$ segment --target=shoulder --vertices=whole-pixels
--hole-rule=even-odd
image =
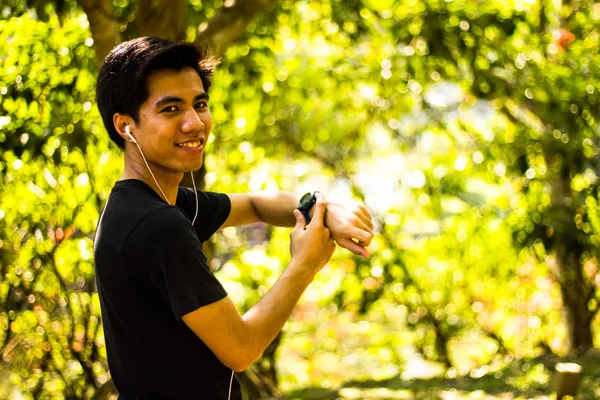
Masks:
[[[227,216],[230,212],[231,204],[228,194],[197,190],[195,194],[193,189],[180,187],[176,205],[181,208],[191,221],[197,209],[199,214],[198,221],[205,221],[214,219],[221,220],[223,215]],[[198,206],[196,209],[196,193],[198,200]]]

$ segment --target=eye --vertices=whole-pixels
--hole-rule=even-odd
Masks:
[[[205,102],[204,101],[196,103],[196,108],[200,109],[204,109],[208,107],[208,104]]]
[[[178,110],[179,109],[175,106],[168,106],[161,110],[161,112],[174,112]]]

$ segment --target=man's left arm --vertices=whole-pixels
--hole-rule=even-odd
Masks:
[[[291,227],[295,225],[295,218],[292,211],[298,206],[301,195],[285,191],[269,192],[268,191],[243,194],[227,194],[231,201],[231,210],[229,216],[221,228],[229,226],[237,226],[257,222],[262,222],[277,226]],[[325,216],[325,224],[329,229],[334,240],[341,246],[368,259],[370,255],[366,248],[371,242],[373,235],[373,227],[372,218],[365,205],[357,204],[345,205],[328,201]],[[314,211],[314,207],[310,212],[311,218]]]

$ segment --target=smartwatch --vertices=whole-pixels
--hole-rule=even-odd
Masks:
[[[309,192],[303,195],[297,208],[304,216],[306,220],[307,224],[310,223],[311,219],[309,213],[310,209],[313,207],[316,202],[316,194],[320,192],[316,191],[311,193]]]

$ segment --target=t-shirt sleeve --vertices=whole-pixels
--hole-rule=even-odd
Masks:
[[[198,190],[198,215],[194,225],[200,241],[203,242],[209,239],[223,224],[229,216],[231,208],[231,203],[229,197],[224,193],[207,192]],[[179,193],[182,197],[181,205],[188,217],[192,220],[194,216],[196,208],[195,198],[193,189],[183,188]]]
[[[193,230],[190,222],[185,217],[180,210],[173,208],[164,208],[151,212],[142,219],[130,236],[126,245],[125,254],[133,267],[138,268],[140,276],[145,276],[150,282],[162,295],[177,319],[201,307],[217,301],[227,296],[226,291],[211,271],[202,250],[201,244]]]

